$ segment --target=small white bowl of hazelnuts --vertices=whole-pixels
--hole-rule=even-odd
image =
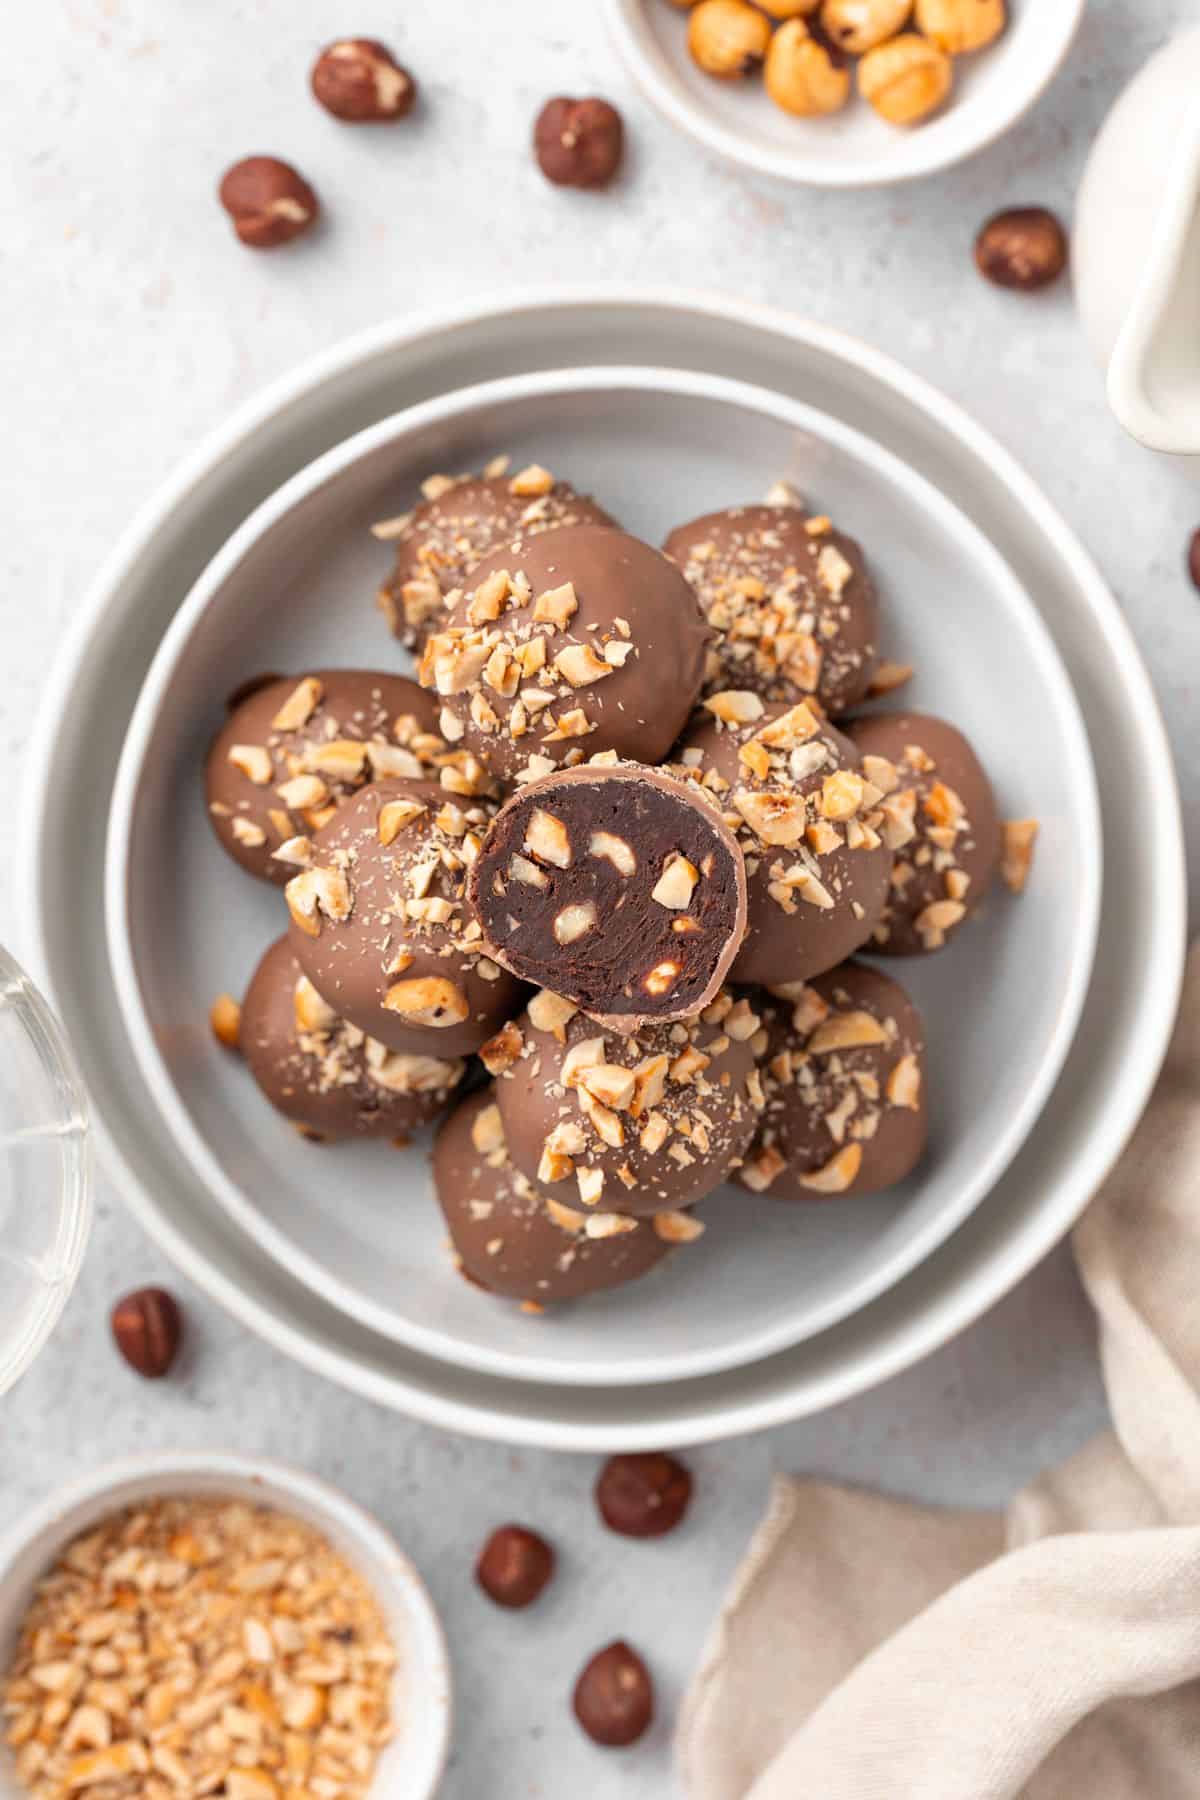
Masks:
[[[1073,40],[1087,0],[606,0],[613,35],[638,84],[658,110],[710,150],[737,164],[796,182],[833,187],[878,185],[914,179],[953,165],[1001,136],[1033,105],[1058,70]]]

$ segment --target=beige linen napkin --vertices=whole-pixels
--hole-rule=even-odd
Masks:
[[[678,1752],[688,1800],[1162,1800],[1200,1796],[1200,945],[1189,957],[1181,1015],[1156,1095],[1130,1147],[1076,1230],[1074,1245],[1084,1284],[1096,1309],[1114,1430],[1024,1490],[1003,1516],[927,1509],[831,1485],[780,1477],[687,1697]]]

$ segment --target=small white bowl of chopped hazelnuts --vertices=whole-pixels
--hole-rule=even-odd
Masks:
[[[806,184],[839,188],[886,184],[918,178],[955,164],[1004,134],[1034,104],[1061,65],[1073,39],[1087,0],[606,0],[614,39],[644,94],[666,117],[717,155],[758,172]]]
[[[444,1769],[450,1730],[450,1671],[441,1627],[420,1576],[383,1527],[338,1490],[294,1467],[233,1453],[185,1452],[134,1456],[91,1472],[34,1508],[0,1540],[0,1691],[5,1743],[0,1749],[0,1800],[91,1792],[140,1800],[177,1800],[180,1794],[218,1793],[228,1800],[282,1800],[294,1793],[432,1800]]]

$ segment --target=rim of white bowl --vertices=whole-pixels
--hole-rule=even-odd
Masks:
[[[391,415],[345,440],[307,465],[253,510],[211,560],[178,609],[159,645],[137,700],[119,761],[110,810],[105,879],[108,947],[124,1021],[154,1105],[193,1171],[227,1214],[280,1267],[324,1299],[379,1334],[444,1362],[489,1375],[567,1386],[609,1387],[695,1379],[761,1360],[835,1325],[893,1286],[945,1241],[984,1199],[1031,1132],[1066,1061],[1087,993],[1098,935],[1102,874],[1099,800],[1086,729],[1070,678],[1035,603],[990,540],[933,485],[868,436],[802,402],[732,379],[654,367],[616,365],[567,369],[501,378],[467,387]],[[578,393],[623,391],[684,396],[754,412],[835,445],[891,481],[1009,595],[1009,604],[1023,623],[1027,651],[1051,695],[1067,744],[1063,781],[1085,819],[1081,910],[1061,1004],[1032,1080],[955,1201],[903,1240],[880,1266],[847,1282],[824,1304],[807,1307],[802,1330],[782,1319],[732,1344],[665,1355],[602,1359],[593,1367],[534,1352],[493,1350],[462,1343],[453,1333],[405,1319],[329,1272],[322,1262],[266,1216],[231,1178],[190,1116],[147,1017],[133,947],[129,900],[129,869],[135,809],[150,743],[167,693],[211,604],[248,554],[288,515],[364,458],[435,423],[458,420],[509,403]]]
[[[1003,99],[967,95],[923,129],[899,131],[875,161],[838,163],[836,149],[826,154],[779,150],[759,145],[714,120],[680,88],[645,19],[646,4],[664,5],[666,0],[604,0],[609,29],[623,60],[645,98],[671,123],[725,161],[794,183],[843,189],[892,185],[921,178],[956,165],[998,140],[1035,104],[1063,65],[1078,30],[1088,0],[1061,0],[1055,17],[1045,22],[1039,42],[1044,57],[1027,65],[1028,80],[1005,82],[999,90]]]
[[[1139,1056],[1128,1059],[1122,1095],[1109,1094],[1096,1128],[1080,1144],[1074,1181],[1059,1177],[1054,1207],[1043,1206],[932,1304],[907,1312],[904,1326],[830,1370],[783,1386],[751,1399],[739,1394],[643,1422],[546,1419],[526,1383],[520,1410],[434,1388],[421,1372],[386,1370],[345,1348],[333,1333],[318,1341],[296,1316],[264,1304],[158,1206],[125,1149],[99,1116],[93,1129],[107,1169],[152,1241],[233,1317],[306,1368],[372,1401],[438,1427],[503,1443],[590,1453],[709,1442],[787,1423],[867,1391],[929,1356],[994,1305],[1060,1241],[1114,1165],[1143,1111],[1162,1065],[1178,1006],[1186,950],[1187,884],[1179,790],[1161,707],[1132,631],[1104,577],[1070,525],[1014,455],[956,402],[889,354],[846,332],[771,305],[707,290],[606,282],[509,288],[487,299],[430,307],[355,332],[270,382],[199,443],[135,512],[98,570],[76,613],[52,669],[32,737],[22,800],[17,879],[36,961],[53,994],[55,964],[41,911],[48,849],[46,795],[54,779],[58,722],[89,655],[91,639],[110,598],[154,543],[166,517],[195,497],[222,462],[288,409],[393,351],[465,334],[493,319],[610,309],[629,315],[629,331],[642,311],[753,331],[831,358],[908,406],[940,437],[961,443],[1047,541],[1079,587],[1090,623],[1124,671],[1124,692],[1161,778],[1146,796],[1161,906],[1163,948],[1144,987]]]
[[[386,1610],[390,1603],[404,1620],[405,1642],[397,1648],[410,1654],[397,1667],[395,1682],[404,1686],[404,1716],[416,1722],[410,1746],[401,1739],[405,1761],[405,1800],[433,1800],[448,1760],[453,1712],[452,1671],[445,1632],[422,1576],[392,1535],[367,1509],[334,1485],[294,1465],[275,1459],[218,1450],[138,1453],[106,1463],[58,1488],[0,1535],[0,1589],[7,1589],[18,1561],[39,1556],[44,1570],[73,1538],[103,1518],[154,1494],[225,1493],[289,1511],[301,1506],[323,1522],[331,1538],[348,1545],[347,1555]],[[356,1562],[356,1550],[373,1572]]]

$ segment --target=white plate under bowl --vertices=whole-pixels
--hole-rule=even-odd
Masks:
[[[163,1251],[238,1320],[308,1368],[370,1399],[453,1431],[568,1451],[608,1452],[710,1441],[808,1416],[885,1380],[945,1343],[1015,1284],[1069,1228],[1127,1140],[1156,1077],[1178,1001],[1186,914],[1182,833],[1169,747],[1148,675],[1118,605],[1075,535],[1002,445],[942,394],[883,354],[839,332],[765,306],[682,290],[611,287],[506,291],[489,300],[385,323],[335,346],[265,390],[197,448],[131,522],[84,600],[44,698],[29,759],[16,867],[31,959],[54,995],[90,1089],[107,1177]],[[593,1389],[500,1379],[450,1366],[369,1331],[289,1277],[230,1221],[189,1167],[147,1096],[121,1016],[103,926],[102,857],[85,852],[106,830],[117,761],[146,670],[182,598],[247,514],[296,471],[354,432],[403,408],[497,374],[635,361],[731,375],[807,401],[861,429],[931,480],[986,532],[1037,602],[1071,674],[1088,726],[1099,782],[1106,860],[1099,946],[1080,1030],[1044,1115],[1004,1177],[956,1234],[898,1285],[839,1325],[765,1361],[691,1381]]]
[[[605,0],[611,33],[638,86],[663,115],[713,153],[757,172],[811,185],[841,188],[895,183],[924,176],[957,163],[1000,137],[1036,102],[1067,56],[1087,0],[1009,0],[1010,24],[999,39],[981,51],[955,59],[955,91],[941,111],[920,125],[902,130],[885,123],[856,93],[837,115],[808,119],[786,113],[769,100],[760,77],[729,81],[713,79],[698,68],[687,49],[687,13],[663,0]]]
[[[809,407],[722,379],[658,370],[599,369],[510,378],[428,403],[359,434],[295,477],[246,521],[194,586],[162,643],[133,716],[114,794],[108,855],[110,948],[127,1026],[151,1095],[189,1162],[233,1219],[288,1270],[355,1318],[426,1353],[499,1375],[604,1385],[689,1378],[756,1359],[829,1327],[899,1279],[967,1217],[1016,1153],[1056,1079],[1074,1033],[1091,969],[1100,893],[1100,830],[1091,755],[1070,683],[1038,612],[998,555],[965,517],[878,445]],[[903,703],[961,719],[994,777],[1003,813],[1042,821],[1035,876],[1019,906],[998,892],[944,955],[897,964],[928,1024],[932,1141],[919,1171],[891,1193],[840,1206],[785,1206],[730,1190],[705,1205],[706,1236],[645,1282],[535,1320],[463,1283],[449,1262],[424,1156],[367,1143],[316,1152],[266,1106],[242,1067],[212,1042],[206,1008],[217,990],[240,992],[260,953],[287,921],[279,890],[250,882],[216,847],[201,802],[204,749],[223,718],[222,697],[255,672],[337,664],[396,667],[400,657],[371,600],[391,555],[368,535],[368,522],[409,505],[425,474],[482,465],[500,451],[549,466],[600,498],[629,528],[656,543],[681,519],[758,496],[783,476],[865,543],[881,585],[888,648],[919,671]]]

